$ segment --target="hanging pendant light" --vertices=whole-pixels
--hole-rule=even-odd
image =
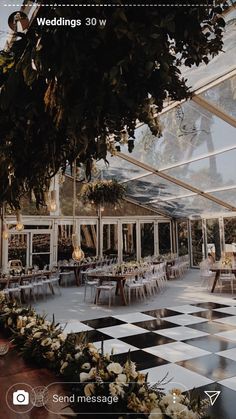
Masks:
[[[24,229],[24,225],[22,221],[22,217],[20,211],[17,211],[16,216],[17,223],[16,226],[16,230],[18,231],[22,231]]]
[[[79,244],[79,238],[77,233],[76,232],[75,214],[76,202],[76,160],[74,161],[73,172],[73,227],[72,242],[73,250],[72,255],[72,259],[76,262],[80,262],[83,258],[84,260],[84,253]]]
[[[57,197],[56,190],[54,189],[50,192],[50,196],[49,207],[50,212],[55,212],[57,209],[57,199],[56,199]]]
[[[80,260],[84,259],[84,253],[79,244],[79,240],[78,235],[77,233],[73,233],[72,236],[72,242],[73,248],[72,259],[78,262],[78,261],[82,261]]]
[[[9,236],[9,233],[7,224],[4,222],[3,221],[2,234],[2,238],[5,240],[7,240]]]

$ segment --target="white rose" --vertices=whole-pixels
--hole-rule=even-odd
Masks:
[[[154,407],[156,408],[152,409],[148,418],[149,419],[163,419],[164,417],[162,413],[162,410],[158,407]]]
[[[35,322],[31,322],[29,323],[24,327],[29,328],[31,328],[29,327],[35,326]]]
[[[116,382],[119,383],[127,383],[127,378],[126,374],[118,374],[118,376],[116,378]]]
[[[85,382],[89,381],[90,378],[88,373],[83,372],[81,373],[80,374],[80,382]]]
[[[115,363],[113,362],[107,366],[107,369],[109,373],[120,374],[124,371],[123,370],[122,366],[118,363]]]
[[[4,307],[4,313],[7,313],[11,311],[10,308],[6,307],[5,309]]]
[[[54,350],[58,350],[60,348],[61,344],[59,341],[55,341],[57,342],[53,342],[51,345],[51,349]]]
[[[49,346],[51,344],[52,340],[51,338],[45,338],[43,341],[42,339],[41,346]]]
[[[34,337],[36,339],[41,337],[42,336],[42,332],[37,332],[33,335],[33,339]]]

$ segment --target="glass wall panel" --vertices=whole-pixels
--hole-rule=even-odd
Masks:
[[[50,234],[33,234],[32,245],[32,253],[50,253]]]
[[[141,234],[141,257],[143,258],[147,256],[153,256],[154,254],[154,223],[142,223],[140,224]]]
[[[181,221],[177,223],[177,232],[178,248],[178,252],[179,256],[183,256],[187,254],[188,254],[188,226],[187,221]]]
[[[170,223],[164,223],[164,222],[158,224],[158,228],[159,246],[159,254],[166,254],[171,252],[171,235],[170,237],[171,232]]]
[[[45,266],[50,264],[50,254],[33,254],[32,257],[32,266],[36,265],[40,268],[38,269],[43,269]]]
[[[33,232],[32,237],[32,265],[36,265],[40,268],[38,269],[43,269],[46,264],[47,266],[50,262],[50,243],[51,235],[49,234],[34,234]]]
[[[128,224],[123,224],[122,227],[122,234],[123,254],[123,260],[126,261],[132,260],[136,260],[137,256],[136,251],[136,223],[132,223]]]
[[[236,118],[236,76],[231,78],[224,81],[210,89],[203,92],[200,96],[212,103],[218,107],[231,116]]]
[[[97,250],[97,226],[92,224],[82,224],[80,227],[81,243],[81,247],[84,252],[86,257],[96,256]]]
[[[192,262],[193,266],[199,266],[199,264],[202,260],[204,257],[204,246],[203,237],[202,220],[197,220],[195,221],[191,221],[191,229],[192,249]]]
[[[72,236],[73,226],[71,225],[66,224],[64,225],[58,225],[58,247],[57,260],[60,261],[67,260],[71,259],[73,250],[72,245]]]
[[[23,268],[27,265],[27,234],[10,234],[10,236],[8,240],[8,261],[12,260],[17,259],[21,260]]]
[[[111,257],[117,257],[118,253],[118,225],[116,224],[104,224],[103,227],[103,254]]]
[[[224,218],[224,228],[225,248],[225,256],[228,256],[230,257],[234,254],[232,253],[236,253],[236,217],[232,218]]]
[[[207,219],[206,222],[206,226],[207,246],[207,253],[210,253],[216,261],[220,260],[221,256],[220,232],[219,224],[219,220],[218,218],[216,219]]]

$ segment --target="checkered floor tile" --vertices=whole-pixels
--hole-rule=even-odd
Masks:
[[[100,349],[102,339],[104,343],[104,353],[113,352],[114,361],[121,362],[127,360],[127,353],[130,352],[130,357],[137,365],[138,369],[148,373],[149,381],[155,383],[167,376],[167,382],[162,386],[181,385],[185,391],[189,391],[195,387],[197,394],[204,396],[204,390],[220,389],[226,401],[236,396],[236,306],[207,302],[146,311],[141,313],[131,313],[111,316],[79,322],[72,321],[67,324],[65,331],[69,333],[72,332],[83,335],[87,330],[87,339]],[[210,413],[212,418],[219,419],[217,407],[217,403],[221,403],[220,407],[222,414],[221,418],[235,419],[235,406],[233,411],[231,406],[224,402],[220,398]]]

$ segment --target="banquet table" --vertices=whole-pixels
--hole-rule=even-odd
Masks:
[[[215,289],[217,283],[220,277],[220,274],[223,273],[234,273],[232,274],[236,275],[236,265],[234,265],[231,267],[219,264],[216,264],[209,268],[213,272],[215,272],[215,278],[212,287],[211,292],[213,293]]]
[[[102,262],[98,262],[97,261],[93,262],[89,262],[81,264],[72,264],[62,265],[60,266],[60,270],[61,272],[66,271],[73,271],[75,276],[76,281],[76,285],[79,286],[81,285],[81,272],[86,270],[95,268]]]
[[[48,278],[51,274],[51,271],[40,271],[38,272],[37,272],[29,274],[15,275],[11,275],[7,277],[0,277],[0,286],[3,285],[5,285],[10,278],[10,282],[15,282],[20,280],[20,284],[21,282],[21,280],[29,280],[30,283],[34,278],[45,276]]]
[[[127,305],[127,302],[124,290],[124,286],[126,281],[129,277],[134,277],[134,273],[130,272],[125,273],[121,274],[111,274],[99,272],[92,272],[87,275],[87,277],[98,279],[101,284],[105,281],[107,282],[112,281],[116,282],[116,295],[120,294],[121,301],[123,305]],[[135,271],[135,275],[137,274]]]

